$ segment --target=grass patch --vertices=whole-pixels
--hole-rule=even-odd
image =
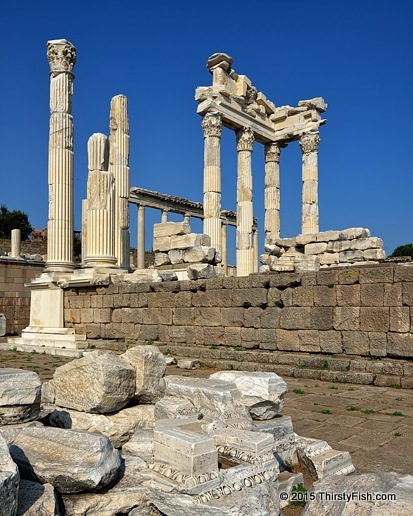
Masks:
[[[354,391],[357,390],[353,387],[350,387],[349,386],[348,391]]]
[[[209,349],[213,350],[218,349],[218,346],[216,345],[212,345],[208,347],[210,348]]]
[[[334,288],[334,283],[328,283],[326,286],[329,288]]]
[[[404,399],[400,397],[399,397],[394,399],[397,401],[401,401]]]
[[[292,493],[296,493],[294,495],[295,500],[291,504],[298,507],[304,507],[306,503],[306,498],[305,494],[307,490],[304,485],[302,483],[295,485],[292,489]]]
[[[394,436],[397,437],[403,436],[401,435],[403,434],[397,431],[395,433],[394,431]]]
[[[398,384],[395,384],[391,385],[391,387],[397,389],[401,389],[402,387],[402,386]]]
[[[334,385],[330,386],[329,385],[328,389],[337,390],[338,390],[338,387]]]
[[[323,363],[322,367],[323,369],[327,369],[329,368],[329,364],[327,360],[326,359]]]
[[[360,408],[355,406],[351,406],[346,409],[348,411],[356,411],[360,410]]]
[[[293,389],[293,392],[296,394],[305,394],[305,391],[301,389],[297,388]]]
[[[373,409],[364,409],[362,410],[361,411],[361,412],[367,415],[369,415],[375,412]]]
[[[403,416],[403,413],[399,411],[396,411],[391,414],[393,416]]]
[[[325,414],[332,414],[332,411],[329,409],[324,409],[320,411],[320,413]]]

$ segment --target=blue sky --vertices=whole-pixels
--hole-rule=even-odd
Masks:
[[[208,57],[215,52],[225,52],[232,56],[234,70],[251,78],[253,84],[278,106],[297,105],[298,101],[322,95],[328,104],[319,150],[319,187],[320,231],[358,226],[370,228],[372,235],[382,237],[388,254],[398,245],[413,241],[412,217],[413,170],[411,154],[413,138],[413,65],[413,3],[409,0],[289,1],[272,0],[199,2],[193,1],[87,0],[66,2],[17,0],[2,3],[0,29],[2,79],[0,85],[2,122],[0,126],[0,204],[28,212],[31,224],[37,228],[47,226],[47,164],[49,101],[49,70],[45,54],[47,39],[67,38],[77,49],[73,105],[75,132],[75,227],[80,230],[81,199],[85,197],[87,176],[86,140],[94,132],[108,133],[110,97],[122,93],[128,97],[131,134],[131,185],[202,201],[203,139],[194,93],[196,87],[210,85],[212,79],[205,66]],[[281,152],[281,233],[285,238],[300,233],[301,207],[301,153],[297,142]],[[234,133],[225,129],[222,140],[223,209],[236,209],[236,153]],[[253,153],[254,215],[258,217],[262,243],[264,175],[263,147],[257,143]],[[131,242],[136,243],[136,207],[131,207]],[[159,222],[159,214],[148,212],[147,223]],[[146,248],[152,248],[148,226]]]

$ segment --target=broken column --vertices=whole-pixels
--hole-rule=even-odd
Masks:
[[[302,234],[313,234],[319,232],[318,197],[318,147],[320,140],[319,132],[318,129],[308,131],[301,136],[299,141],[302,152],[302,179],[303,183],[302,190]]]
[[[221,227],[221,178],[220,155],[220,140],[222,132],[222,119],[220,113],[206,113],[202,121],[202,126],[204,134],[204,233],[210,236],[211,240],[211,246],[215,248],[218,252],[222,252]]]
[[[115,255],[117,259],[117,265],[123,269],[129,269],[130,265],[130,245],[129,222],[129,207],[128,203],[130,184],[129,151],[130,145],[129,128],[129,124],[127,112],[127,98],[123,95],[118,95],[112,98],[110,111],[109,166],[109,171],[113,173],[115,180]]]
[[[49,151],[48,180],[49,186],[49,205],[46,271],[70,272],[74,268],[73,253],[73,130],[72,104],[73,84],[74,76],[72,72],[76,59],[76,51],[74,46],[64,39],[48,41],[47,46],[47,56],[50,67],[50,114]]]
[[[252,129],[248,127],[245,127],[236,132],[238,158],[237,179],[237,244],[236,256],[237,276],[245,276],[254,272],[254,259],[252,235],[253,221],[252,182],[252,177],[251,156],[253,148],[254,136]]]
[[[276,143],[270,143],[265,145],[265,188],[264,201],[265,217],[264,221],[265,235],[265,244],[270,245],[274,243],[276,239],[280,238],[280,175],[279,170],[280,150],[280,144]]]
[[[108,171],[108,137],[100,133],[95,133],[89,138],[88,145],[88,165],[89,171],[87,189],[87,241],[85,263],[87,265],[100,266],[112,266],[116,265],[115,249],[114,242],[114,202],[115,186],[113,173]]]
[[[16,258],[20,258],[21,254],[21,230],[19,229],[13,229],[11,232],[11,257]]]

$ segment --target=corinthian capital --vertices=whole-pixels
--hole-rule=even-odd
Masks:
[[[220,138],[222,133],[222,118],[220,113],[215,112],[213,113],[206,113],[203,119],[201,124],[203,129],[204,134],[204,138],[210,136],[214,136]]]
[[[47,42],[47,56],[49,63],[51,73],[55,74],[63,72],[72,72],[74,66],[76,61],[76,49],[71,43],[64,39],[52,40]]]
[[[277,162],[277,164],[280,160],[280,150],[281,152],[280,145],[277,143],[269,143],[265,145],[265,161],[266,163],[273,162]]]
[[[245,127],[236,132],[237,151],[248,151],[252,152],[253,148],[254,136],[252,129],[249,127]]]
[[[301,149],[303,154],[309,154],[315,152],[317,152],[319,143],[320,141],[320,137],[318,131],[316,132],[312,132],[306,133],[302,135],[299,141]]]

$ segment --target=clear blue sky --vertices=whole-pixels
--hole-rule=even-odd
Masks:
[[[205,66],[208,57],[215,52],[225,52],[233,57],[233,66],[237,73],[248,75],[255,86],[277,105],[297,105],[299,100],[323,95],[329,106],[325,116],[329,122],[321,130],[319,153],[319,186],[320,230],[339,229],[356,226],[368,227],[373,235],[382,237],[388,254],[398,245],[413,241],[413,161],[411,155],[413,144],[413,4],[412,0],[286,1],[273,0],[200,2],[192,1],[74,0],[67,2],[22,0],[2,2],[0,29],[1,58],[0,204],[27,212],[32,225],[37,228],[47,226],[47,161],[49,106],[49,69],[45,53],[47,39],[66,38],[77,47],[73,107],[75,130],[75,227],[81,229],[81,199],[85,197],[87,174],[86,146],[88,137],[95,132],[108,133],[109,105],[112,96],[122,93],[128,97],[131,133],[131,185],[202,201],[203,139],[194,93],[196,87],[209,85],[212,79]],[[298,142],[283,151],[281,159],[281,231],[284,238],[300,233],[301,185],[301,158]],[[222,139],[223,209],[235,209],[236,187],[236,155],[234,134],[226,129]],[[263,147],[256,143],[253,160],[254,188],[254,214],[259,220],[262,242],[264,174]],[[136,207],[131,207],[131,244],[136,244]],[[158,215],[149,215],[148,222],[160,221]],[[146,248],[152,247],[148,233]]]

